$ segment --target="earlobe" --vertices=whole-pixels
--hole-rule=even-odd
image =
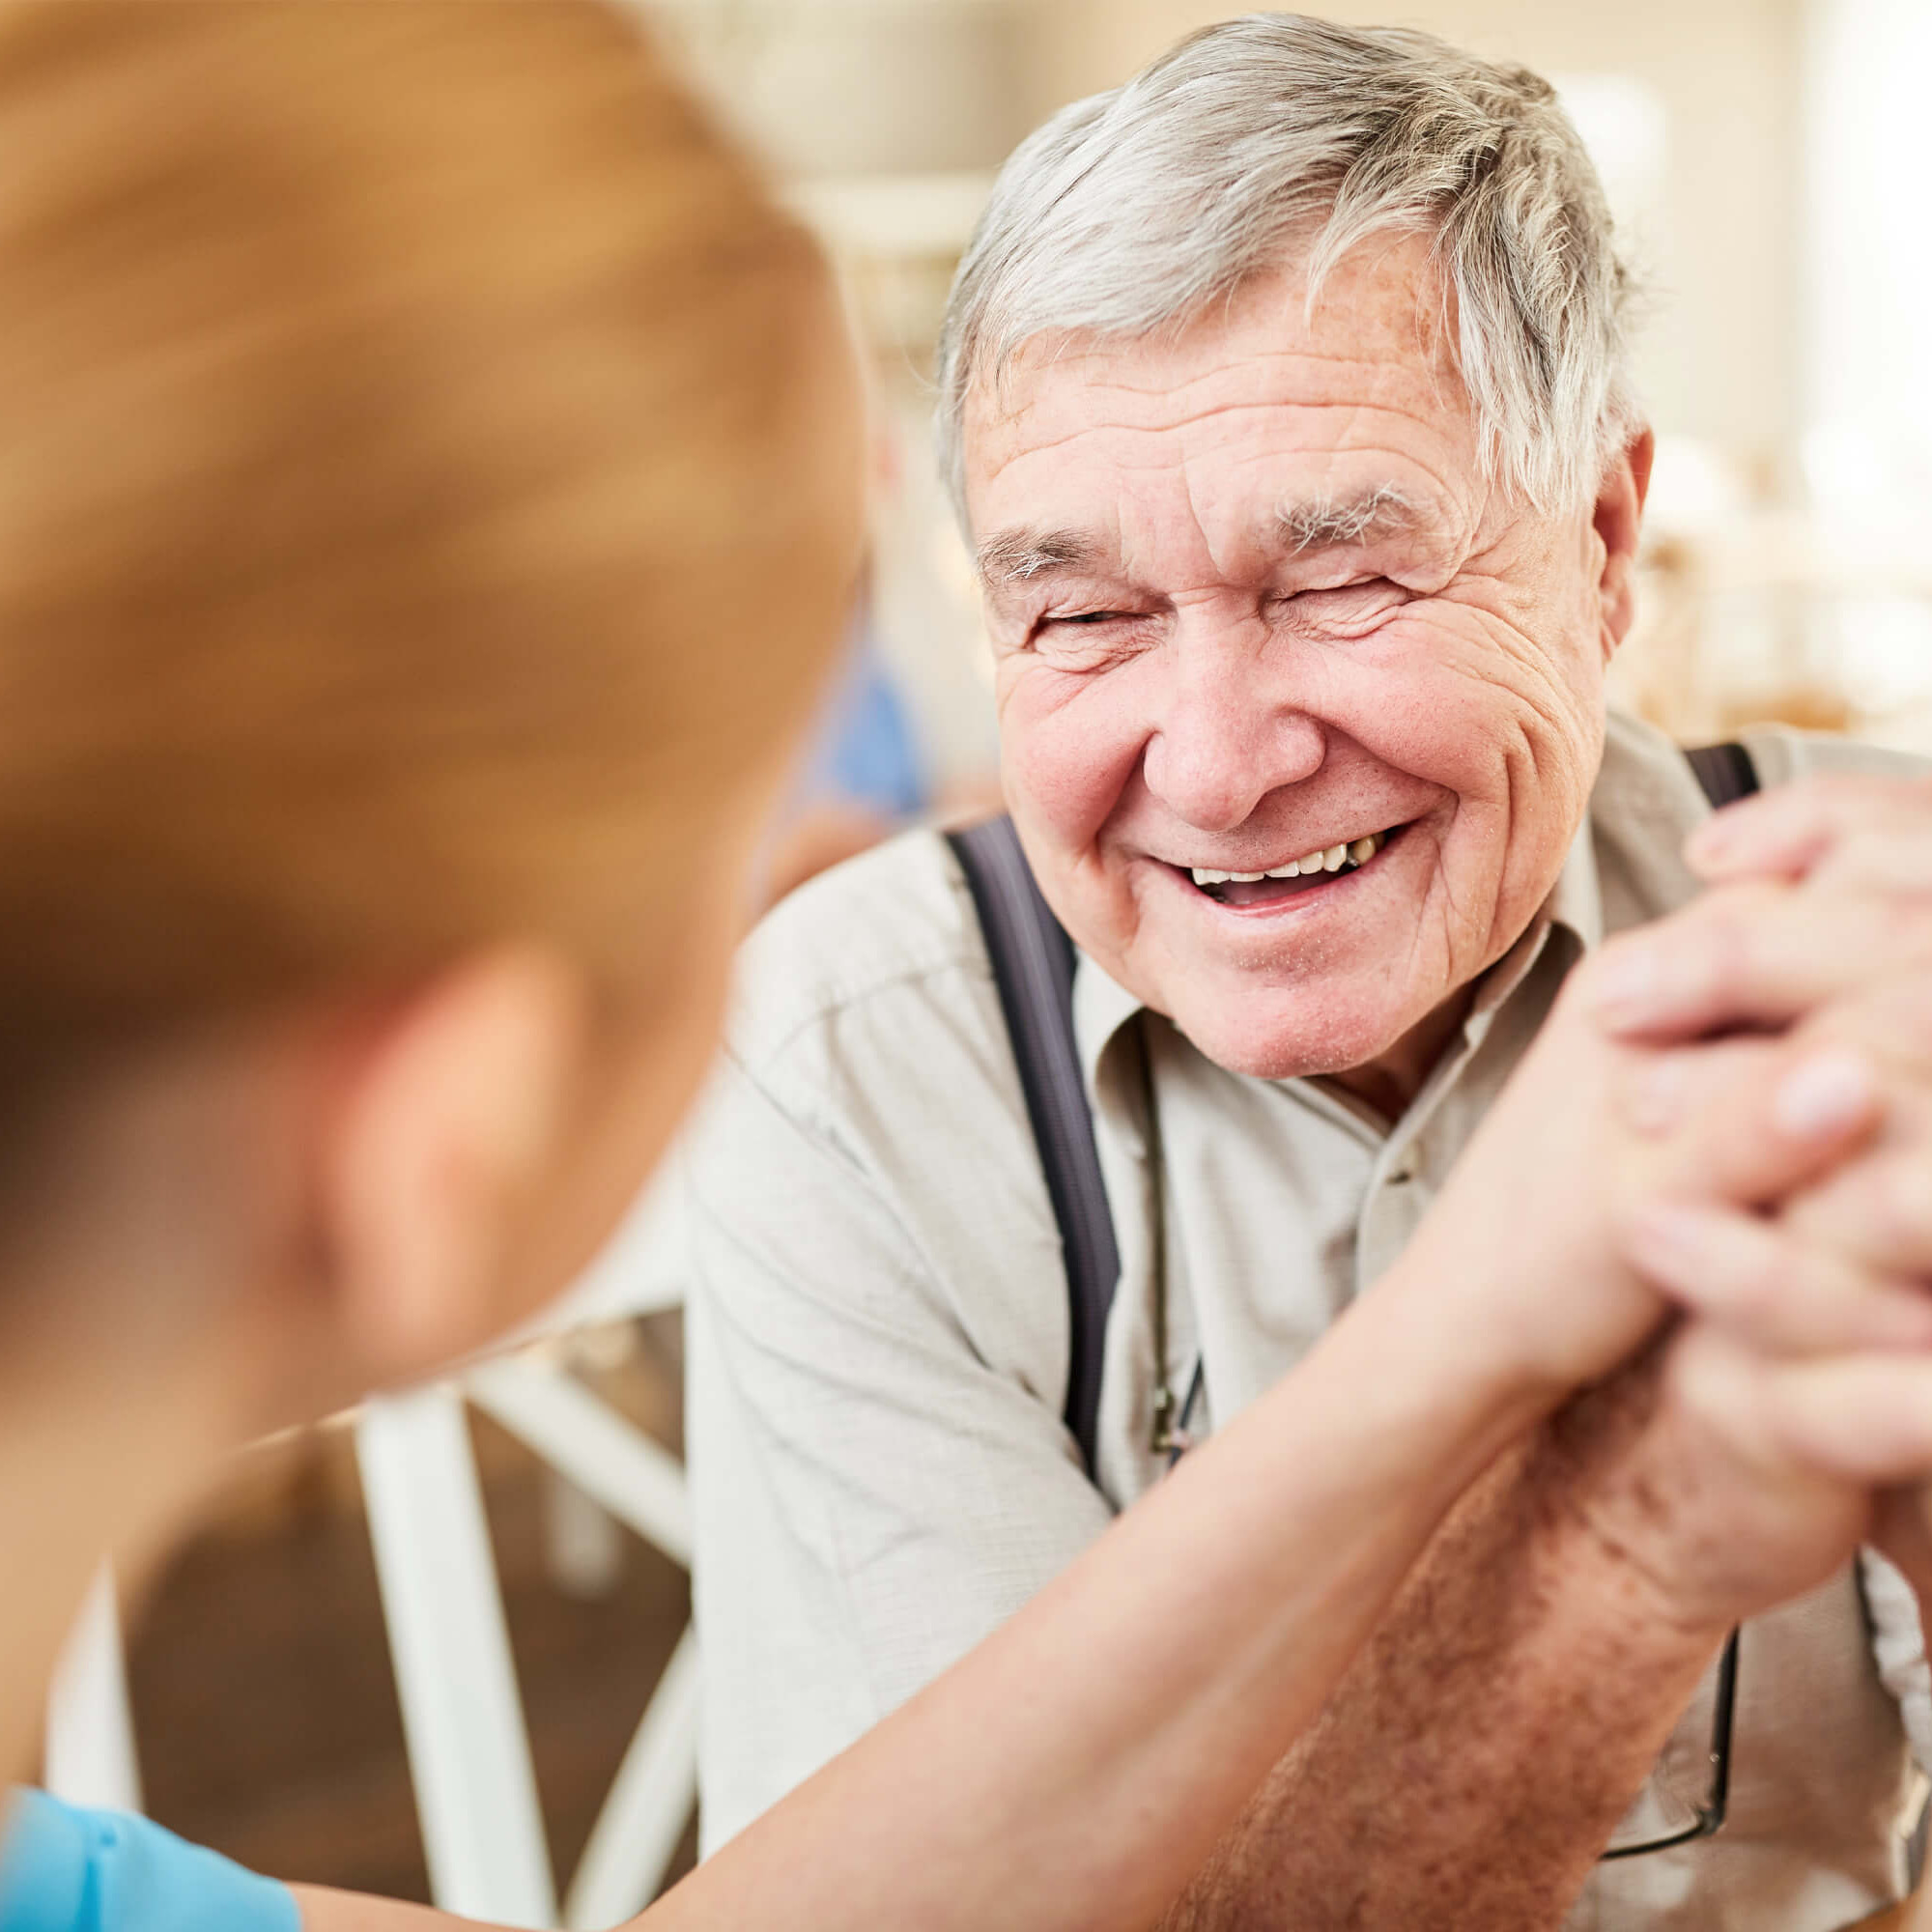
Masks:
[[[1606,663],[1628,634],[1635,618],[1635,574],[1640,543],[1642,512],[1649,485],[1655,446],[1653,433],[1646,427],[1632,439],[1605,469],[1593,514],[1593,527],[1604,548],[1599,588],[1604,654]]]
[[[552,1162],[584,1057],[584,1001],[577,976],[552,953],[517,947],[480,955],[439,975],[387,1016],[363,1049],[327,1132],[320,1208],[328,1293],[347,1353],[371,1386],[412,1378],[481,1345],[502,1321],[504,1282],[536,1188]]]

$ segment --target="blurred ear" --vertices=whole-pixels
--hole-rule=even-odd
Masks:
[[[1599,589],[1604,657],[1606,663],[1628,634],[1635,618],[1635,574],[1642,517],[1654,457],[1654,435],[1648,427],[1641,430],[1610,463],[1605,473],[1593,514],[1593,526],[1605,548]]]
[[[327,1126],[321,1163],[320,1245],[333,1319],[349,1364],[368,1387],[412,1378],[479,1346],[520,1311],[509,1283],[516,1249],[563,1136],[585,1048],[585,998],[578,977],[553,954],[521,947],[479,955],[441,974],[386,1015],[360,1053]]]

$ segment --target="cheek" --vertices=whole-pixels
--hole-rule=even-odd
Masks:
[[[1448,789],[1466,809],[1520,809],[1528,787],[1573,808],[1587,787],[1601,739],[1602,681],[1593,662],[1562,640],[1552,649],[1489,612],[1430,606],[1388,625],[1354,661],[1362,674],[1350,708],[1357,740],[1389,764]]]
[[[736,946],[748,923],[744,905],[754,826],[763,819],[763,789],[731,834],[712,843],[712,860],[675,887],[680,927],[668,941],[662,930],[639,941],[639,948],[670,946],[673,950],[649,986],[613,993],[586,1051],[584,1081],[578,1118],[533,1207],[527,1239],[507,1279],[517,1305],[503,1311],[504,1324],[526,1317],[564,1292],[594,1260],[651,1179],[711,1068],[721,1038]]]
[[[1063,848],[1082,849],[1094,841],[1139,766],[1148,727],[1136,715],[1129,666],[1105,672],[1068,673],[1029,659],[1010,661],[1002,677],[1001,707],[1002,756],[1009,800],[1017,810]]]
[[[563,1293],[594,1260],[646,1186],[698,1091],[720,1038],[730,956],[728,946],[695,941],[684,964],[693,970],[649,1011],[611,1016],[595,1049],[595,1066],[578,1127],[555,1168],[520,1264],[508,1272],[514,1305],[499,1312],[504,1327],[532,1314]]]

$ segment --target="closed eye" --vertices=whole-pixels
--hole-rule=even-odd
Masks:
[[[1045,612],[1037,619],[1029,637],[1029,647],[1046,661],[1067,670],[1097,670],[1134,655],[1151,639],[1148,611],[1106,608]]]
[[[1363,635],[1411,599],[1414,594],[1389,579],[1380,577],[1352,583],[1306,590],[1278,599],[1277,609],[1294,626],[1327,634]]]

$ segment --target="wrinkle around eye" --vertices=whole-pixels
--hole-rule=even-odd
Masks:
[[[1418,594],[1385,577],[1355,583],[1305,590],[1279,598],[1276,609],[1293,627],[1319,636],[1359,637],[1367,635],[1399,610],[1418,601]]]
[[[1032,628],[1024,646],[1028,653],[1060,668],[1081,670],[1102,668],[1140,654],[1154,640],[1149,634],[1150,618],[1143,612],[1101,610],[1043,615]]]

